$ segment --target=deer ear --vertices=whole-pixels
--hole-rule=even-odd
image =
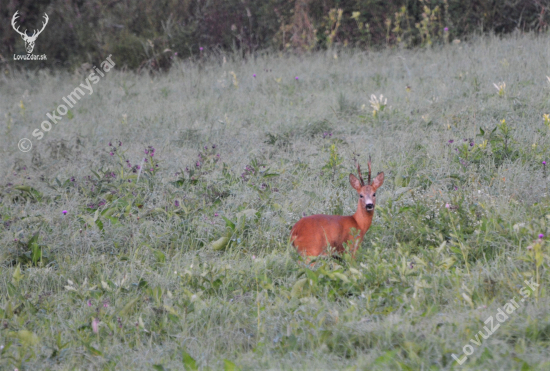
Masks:
[[[372,185],[374,189],[376,189],[380,187],[383,184],[384,180],[384,173],[382,172],[378,174],[373,181]]]
[[[350,173],[349,178],[350,183],[352,187],[358,191],[360,191],[361,188],[361,184],[358,178],[354,175]]]

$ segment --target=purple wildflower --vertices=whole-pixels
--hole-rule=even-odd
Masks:
[[[100,323],[99,319],[95,318],[94,318],[92,322],[92,328],[93,332],[97,334],[99,331],[99,323]]]

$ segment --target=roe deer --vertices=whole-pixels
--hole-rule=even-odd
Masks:
[[[302,255],[307,256],[311,256],[326,255],[329,244],[337,253],[341,253],[345,250],[343,244],[348,241],[351,242],[351,253],[353,257],[365,234],[370,227],[372,222],[376,200],[376,190],[383,184],[384,178],[384,173],[380,172],[371,183],[371,163],[369,158],[368,167],[368,181],[366,185],[361,175],[359,163],[357,167],[359,178],[350,173],[349,178],[350,184],[358,193],[358,204],[356,213],[351,216],[327,215],[314,215],[302,218],[296,223],[292,229],[290,238],[293,244]],[[354,227],[359,233],[358,238],[354,240],[354,236],[350,230]]]

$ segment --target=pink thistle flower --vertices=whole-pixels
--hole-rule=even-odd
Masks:
[[[93,332],[97,334],[99,331],[99,323],[100,323],[99,319],[95,318],[94,318],[92,322],[92,328]]]

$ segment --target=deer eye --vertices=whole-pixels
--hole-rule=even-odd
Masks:
[[[374,198],[376,195],[376,193],[374,193],[373,196]]]
[[[363,198],[363,195],[360,195],[360,198]]]

